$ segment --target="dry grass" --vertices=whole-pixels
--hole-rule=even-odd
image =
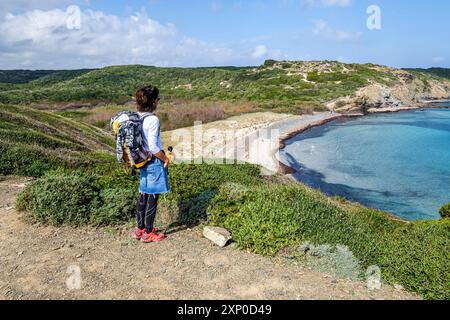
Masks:
[[[97,126],[103,128],[107,128],[109,124],[111,118],[121,111],[127,110],[131,110],[131,108],[125,108],[121,106],[106,106],[92,109],[88,111],[88,115],[84,116],[81,120],[86,123]]]
[[[232,116],[244,113],[255,112],[259,110],[256,104],[252,103],[235,103],[223,101],[191,100],[176,100],[163,103],[157,112],[161,120],[163,131],[172,130],[180,128],[193,126],[195,121],[199,121],[206,123],[222,120]]]
[[[193,126],[195,121],[199,121],[206,123],[225,119],[231,116],[247,113],[260,111],[257,105],[251,102],[242,102],[236,103],[221,101],[217,102],[204,100],[170,100],[168,101],[163,101],[158,108],[157,113],[161,121],[162,131],[166,131],[181,128]],[[85,107],[69,109],[59,107],[58,113],[101,128],[107,129],[111,118],[119,112],[127,110],[133,111],[137,108],[133,102],[125,105],[110,105],[95,107]]]

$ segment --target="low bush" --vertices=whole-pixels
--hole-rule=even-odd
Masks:
[[[272,60],[267,60],[264,62],[264,66],[267,67],[273,67],[277,62],[278,61]]]
[[[7,175],[16,175],[38,177],[42,176],[46,172],[52,169],[56,169],[62,165],[62,162],[57,159],[50,159],[43,154],[43,152],[29,148],[24,148],[19,145],[13,145],[4,143],[6,144],[0,145],[0,174]]]
[[[312,71],[307,74],[307,80],[311,82],[316,82],[320,80],[320,78],[317,71]]]
[[[27,217],[34,221],[56,225],[64,224],[73,226],[92,225],[115,225],[130,221],[134,216],[134,209],[138,195],[138,191],[133,181],[113,183],[92,174],[78,171],[58,170],[46,173],[43,177],[28,185],[17,199],[17,206],[19,210],[26,211]]]
[[[114,189],[106,189],[101,191],[97,202],[92,207],[90,218],[90,223],[94,225],[116,225],[133,219],[135,215],[135,209],[136,201],[138,197],[138,193],[136,189],[130,189],[116,188]]]
[[[269,184],[265,186],[254,187],[237,197],[230,195],[230,188],[222,188],[208,210],[212,224],[224,226],[230,230],[239,247],[264,255],[275,255],[283,248],[297,246],[307,243],[330,246],[331,250],[340,246],[346,246],[358,260],[363,275],[368,266],[376,265],[381,269],[383,280],[391,284],[399,283],[409,290],[420,293],[423,297],[431,299],[449,299],[448,257],[450,222],[446,219],[441,221],[405,223],[393,220],[385,213],[349,204],[332,201],[318,192],[301,185],[277,185]],[[354,261],[349,261],[350,265],[354,265]]]
[[[0,174],[7,175],[17,175],[38,177],[42,176],[45,172],[59,168],[80,168],[93,167],[96,162],[97,155],[101,152],[113,151],[113,138],[90,126],[50,113],[22,106],[0,105]]]
[[[231,231],[238,246],[263,255],[275,255],[284,248],[310,243],[312,247],[328,246],[327,257],[352,257],[351,261],[328,261],[327,265],[339,265],[339,272],[354,274],[355,267],[361,267],[362,277],[366,268],[376,264],[381,270],[384,281],[391,284],[400,283],[407,289],[430,299],[450,299],[448,284],[448,257],[450,220],[405,223],[393,220],[385,213],[340,201],[335,201],[303,185],[262,178],[258,167],[251,165],[204,165],[177,165],[171,167],[170,174],[172,192],[161,197],[157,225],[190,224],[209,219],[212,224],[224,226]],[[135,202],[138,195],[138,179],[119,169],[98,175],[74,171],[61,171],[51,172],[27,187],[18,199],[18,208],[28,211],[28,215],[36,221],[53,224],[84,225],[116,225],[133,219]],[[348,248],[348,255],[337,254],[343,249]]]
[[[50,171],[41,178],[27,187],[18,198],[18,208],[29,211],[29,216],[36,221],[53,224],[84,225],[114,225],[131,220],[134,215],[134,209],[138,194],[139,179],[123,169],[116,163],[109,163],[109,157],[100,166],[82,171],[64,170]],[[171,167],[170,171],[172,192],[161,197],[161,208],[168,208],[167,216],[161,222],[166,225],[175,223],[188,224],[194,224],[200,220],[207,218],[207,208],[222,184],[228,182],[237,182],[248,185],[259,182],[259,168],[251,165],[234,166],[206,165],[179,165]]]
[[[440,211],[439,212],[442,218],[450,218],[450,203],[449,203],[445,205],[440,209]]]
[[[28,210],[33,220],[54,225],[66,224],[76,226],[87,224],[90,220],[92,204],[98,203],[98,197],[99,191],[94,185],[94,177],[76,172],[58,171],[48,173],[40,179],[32,183],[22,192],[18,198],[17,203],[20,210]]]

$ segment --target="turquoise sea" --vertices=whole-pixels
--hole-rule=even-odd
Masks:
[[[439,209],[445,204],[450,202],[450,109],[424,109],[394,113],[373,115],[352,119],[341,119],[320,127],[316,127],[287,141],[285,150],[280,151],[280,160],[297,170],[295,178],[329,195],[338,195],[370,207],[388,211],[406,220],[424,220],[440,218]]]

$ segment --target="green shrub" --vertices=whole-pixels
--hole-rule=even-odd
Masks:
[[[417,222],[400,225],[394,229],[391,233],[385,235],[380,242],[381,254],[375,257],[376,264],[381,268],[383,277],[388,283],[400,283],[408,290],[412,292],[417,292],[427,299],[441,299],[446,300],[450,299],[449,274],[449,259],[448,250],[450,247],[450,221],[447,219],[441,220]]]
[[[405,223],[393,220],[385,213],[349,204],[334,202],[317,192],[301,185],[269,185],[252,188],[238,197],[230,197],[230,188],[221,188],[208,210],[212,224],[223,226],[231,231],[238,246],[264,255],[274,255],[285,247],[300,246],[306,242],[319,245],[329,246],[331,252],[339,246],[346,246],[358,260],[363,272],[370,266],[375,265],[381,268],[383,279],[390,284],[399,283],[409,290],[420,293],[423,297],[431,299],[449,299],[448,256],[450,223],[447,219],[440,221]],[[354,261],[349,261],[349,265],[354,265]]]
[[[449,203],[445,205],[440,209],[440,211],[439,212],[442,218],[450,218],[450,203]]]
[[[129,221],[134,214],[134,209],[138,194],[139,181],[138,176],[132,176],[128,171],[118,168],[118,163],[110,164],[104,161],[98,169],[92,168],[83,172],[78,171],[62,170],[47,173],[44,177],[29,185],[19,197],[18,204],[21,209],[29,211],[31,217],[40,222],[55,224],[82,225],[90,224],[95,225],[115,225],[119,223]],[[224,165],[208,165],[177,165],[171,167],[170,172],[172,192],[161,197],[160,208],[164,215],[157,220],[159,224],[169,225],[174,223],[189,224],[194,224],[207,218],[207,209],[221,185],[227,182],[237,182],[248,185],[259,182],[259,168],[251,165],[230,166]]]
[[[157,84],[164,93],[167,101],[179,99],[192,100],[203,99],[213,101],[253,102],[258,106],[271,104],[274,111],[281,112],[278,108],[280,102],[297,105],[307,97],[310,102],[317,104],[330,101],[340,97],[354,94],[357,89],[368,84],[368,79],[384,85],[392,85],[400,80],[393,70],[368,64],[345,64],[327,61],[321,62],[304,62],[267,60],[263,66],[235,68],[231,67],[213,68],[160,68],[134,65],[109,67],[96,70],[63,71],[49,74],[29,83],[19,84],[0,84],[0,103],[28,104],[35,103],[70,102],[76,101],[94,104],[101,102],[113,102],[121,104],[130,100],[136,88],[149,83]],[[425,84],[432,79],[443,80],[448,70],[442,70],[430,73],[425,70],[411,71]],[[287,75],[289,71],[295,71],[296,67],[301,74],[307,70],[316,70],[308,74],[308,78],[313,84],[304,82],[302,77]],[[219,84],[225,80],[233,84],[233,91]],[[81,114],[63,113],[68,116],[78,118]],[[192,89],[186,89],[187,84],[192,84]],[[297,114],[302,109],[293,109]],[[96,124],[103,127],[104,121]],[[14,71],[7,76],[14,77]],[[339,86],[334,83],[341,80]]]
[[[0,174],[5,175],[15,175],[39,177],[49,170],[59,168],[63,163],[57,159],[50,159],[44,155],[42,151],[35,150],[17,145],[4,144],[0,146]]]
[[[285,248],[300,247],[306,243],[322,252],[324,261],[318,265],[323,267],[332,266],[338,274],[350,274],[354,277],[357,269],[362,268],[359,277],[363,277],[365,269],[373,265],[380,267],[384,281],[391,284],[400,283],[408,290],[419,293],[427,299],[449,299],[448,256],[450,223],[449,219],[434,221],[407,223],[392,220],[386,213],[353,205],[340,199],[332,200],[316,191],[296,183],[280,183],[280,179],[263,179],[256,165],[203,165],[175,165],[170,168],[171,193],[161,197],[156,225],[191,224],[208,218],[212,224],[224,226],[231,231],[238,246],[263,255],[274,255]],[[29,215],[38,221],[55,224],[81,225],[85,224],[104,225],[115,225],[132,219],[137,195],[138,180],[119,169],[103,172],[95,176],[73,171],[60,171],[49,173],[27,187],[18,199],[18,208],[29,210]]]
[[[307,74],[307,80],[312,82],[316,82],[319,81],[320,78],[317,71],[312,71]]]
[[[274,65],[278,62],[274,60],[269,60],[271,59],[267,60],[264,62],[264,66],[269,67],[275,66]]]
[[[132,220],[134,214],[138,192],[134,189],[126,189],[117,188],[113,189],[107,189],[100,191],[99,200],[93,207],[91,213],[90,223],[94,225],[115,225]]]
[[[139,184],[139,175],[131,175],[129,170],[125,168],[118,168],[120,166],[115,158],[114,159],[110,159],[111,163],[105,161],[96,167],[93,171],[97,176],[95,183],[98,189],[104,190],[105,189],[131,189],[138,190]]]
[[[54,225],[66,224],[76,226],[87,224],[90,221],[91,207],[93,203],[98,203],[98,190],[94,185],[94,177],[76,172],[57,171],[48,173],[42,178],[30,184],[18,198],[18,208],[24,210],[28,210],[33,220]]]
[[[108,150],[112,151],[113,138],[90,126],[53,114],[22,106],[0,105],[0,174],[9,175],[17,175],[39,177],[48,171],[63,167],[80,168],[88,168],[99,162],[99,154]]]

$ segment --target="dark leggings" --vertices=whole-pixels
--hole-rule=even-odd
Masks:
[[[153,195],[141,193],[136,206],[136,215],[138,227],[140,230],[146,229],[146,232],[149,233],[152,231],[156,214],[159,195]]]

